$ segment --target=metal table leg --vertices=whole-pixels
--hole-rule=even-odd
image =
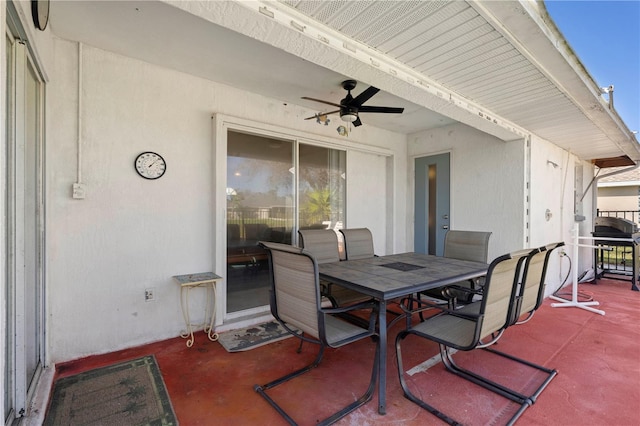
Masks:
[[[379,347],[379,364],[378,368],[379,390],[379,397],[378,412],[383,415],[386,414],[386,385],[387,345],[387,331],[386,316],[387,306],[386,301],[380,299],[379,304],[379,322],[378,320],[380,342]]]

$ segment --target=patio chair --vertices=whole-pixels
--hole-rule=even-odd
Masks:
[[[455,420],[419,398],[411,392],[404,378],[402,360],[401,343],[409,334],[439,343],[441,359],[447,370],[488,389],[519,404],[520,408],[509,421],[510,425],[533,403],[539,394],[556,374],[555,370],[551,370],[538,366],[527,361],[507,354],[497,353],[517,362],[547,372],[548,376],[542,385],[531,395],[526,395],[457,365],[452,358],[451,348],[463,351],[485,348],[494,343],[498,336],[509,326],[517,295],[519,280],[524,265],[539,249],[507,254],[494,259],[489,266],[485,281],[482,300],[458,309],[448,309],[443,306],[438,308],[441,312],[413,326],[409,322],[406,329],[399,333],[396,339],[396,350],[399,378],[405,397],[450,424],[457,424]],[[482,340],[487,338],[491,338],[487,344]]]
[[[349,228],[340,230],[344,238],[344,242],[346,255],[346,260],[355,260],[371,258],[376,256],[374,251],[373,238],[371,231],[367,228]],[[389,329],[398,321],[406,317],[405,313],[395,311],[387,308],[387,312],[395,316],[395,318],[387,324],[387,328]],[[405,303],[403,299],[395,301],[399,304]]]
[[[368,228],[349,228],[340,230],[344,238],[345,251],[346,255],[346,260],[355,260],[375,257],[372,233]]]
[[[551,253],[558,248],[564,246],[564,242],[557,242],[540,247],[540,252],[534,256],[528,261],[523,275],[517,308],[513,313],[514,315],[512,322],[516,324],[523,324],[530,320],[535,312],[543,302],[545,290],[545,283],[548,264]]]
[[[315,258],[318,264],[334,262],[340,261],[337,235],[335,231],[329,230],[308,229],[304,230],[299,230],[300,242],[303,248],[312,254]],[[322,281],[321,284],[323,296],[330,300],[334,307],[342,306],[371,300],[371,298],[363,294],[336,284]]]
[[[369,386],[363,395],[340,410],[319,423],[323,425],[332,424],[364,404],[371,400],[376,383],[379,355],[379,341],[376,331],[377,303],[365,303],[345,308],[322,308],[317,263],[313,255],[304,249],[278,243],[260,242],[259,244],[267,250],[269,260],[271,280],[270,305],[272,315],[285,329],[301,340],[319,345],[318,355],[311,364],[263,385],[255,385],[254,389],[292,425],[296,424],[283,408],[268,395],[267,391],[307,372],[319,365],[326,347],[337,348],[371,336],[376,342],[376,349]],[[363,328],[345,321],[334,315],[356,309],[360,310],[369,309],[368,328]],[[303,332],[296,332],[296,328]]]
[[[490,237],[492,232],[471,231],[459,230],[449,230],[445,235],[443,257],[487,263],[488,259],[488,246]],[[447,303],[452,310],[459,302],[464,304],[473,302],[474,295],[481,293],[481,289],[484,278],[480,278],[456,283],[442,287],[428,290],[417,295],[417,299],[420,300],[420,296],[424,295],[437,300],[441,300]],[[459,288],[467,288],[474,291],[460,291]],[[411,308],[413,301],[411,297],[407,302]],[[420,319],[424,319],[421,312]]]

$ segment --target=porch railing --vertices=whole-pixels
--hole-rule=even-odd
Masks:
[[[640,218],[640,210],[603,210],[597,209],[597,216],[610,217],[618,217],[630,220],[638,224],[638,218]]]
[[[633,279],[634,262],[637,270],[639,259],[633,259],[633,253],[640,251],[634,248],[631,243],[624,245],[615,245],[613,243],[608,245],[612,250],[606,251],[596,250],[596,266],[603,269],[603,273],[609,272],[616,274],[628,275]],[[597,216],[606,217],[616,217],[634,221],[637,225],[640,218],[640,210],[603,210],[597,209]]]
[[[229,208],[227,211],[227,224],[232,225],[237,225],[239,230],[237,238],[252,239],[258,239],[263,238],[268,239],[268,235],[252,235],[252,231],[257,231],[263,233],[272,230],[276,230],[281,233],[284,232],[290,234],[294,225],[293,210],[291,207],[286,207],[276,206],[274,207],[245,207]],[[329,218],[322,214],[309,213],[305,211],[299,211],[299,220],[300,226],[308,226],[314,224],[321,224]]]

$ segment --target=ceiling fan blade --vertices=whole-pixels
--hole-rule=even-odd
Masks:
[[[334,106],[340,108],[341,108],[341,105],[335,103],[322,100],[308,97],[302,97],[302,99],[310,100]]]
[[[317,118],[319,117],[328,115],[333,114],[340,112],[340,110],[335,110],[333,111],[332,111],[324,113],[319,113],[314,115],[310,117],[305,118],[305,120],[307,120]]]
[[[371,106],[362,106],[358,108],[359,113],[360,112],[379,113],[395,113],[399,114],[404,112],[404,108],[391,107]]]
[[[360,107],[365,102],[377,93],[379,92],[379,89],[375,87],[371,86],[365,90],[352,100],[349,104],[349,106],[353,106]]]
[[[362,123],[359,117],[353,122],[352,123],[354,127],[358,127],[358,126],[362,125]]]

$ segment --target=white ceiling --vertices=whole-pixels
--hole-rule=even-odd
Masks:
[[[309,107],[310,116],[317,112],[335,110],[334,107],[300,99],[305,96],[339,103],[346,93],[339,83],[353,77],[340,74],[210,22],[161,2],[142,1],[138,2],[120,1],[56,1],[51,4],[50,29],[59,37],[76,41],[225,84],[293,104]],[[408,133],[449,124],[456,121],[405,100],[381,91],[368,101],[366,105],[405,107],[404,114],[362,114],[363,123],[397,132]],[[353,92],[354,96],[369,85],[362,83]]]
[[[593,90],[593,80],[572,70],[575,66],[553,47],[553,36],[538,19],[527,14],[519,2],[411,1],[291,1],[259,2],[286,16],[350,41],[361,51],[370,51],[413,75],[417,75],[460,98],[459,105],[471,105],[488,110],[508,124],[495,130],[475,114],[454,107],[453,102],[422,94],[405,80],[353,59],[354,54],[329,49],[308,34],[301,35],[289,26],[277,25],[266,15],[251,11],[243,3],[194,1],[170,3],[151,1],[56,1],[51,3],[50,20],[51,30],[60,37],[94,46],[308,108],[310,114],[335,108],[300,99],[305,96],[338,102],[345,96],[339,82],[352,78],[366,81],[384,89],[365,104],[406,108],[404,114],[362,114],[363,124],[408,134],[461,121],[505,139],[517,139],[516,134],[504,130],[511,126],[531,132],[571,151],[583,159],[607,158],[626,154],[635,160],[640,159],[640,151],[625,133],[626,126],[616,123]],[[354,92],[354,96],[369,85],[362,82]]]

